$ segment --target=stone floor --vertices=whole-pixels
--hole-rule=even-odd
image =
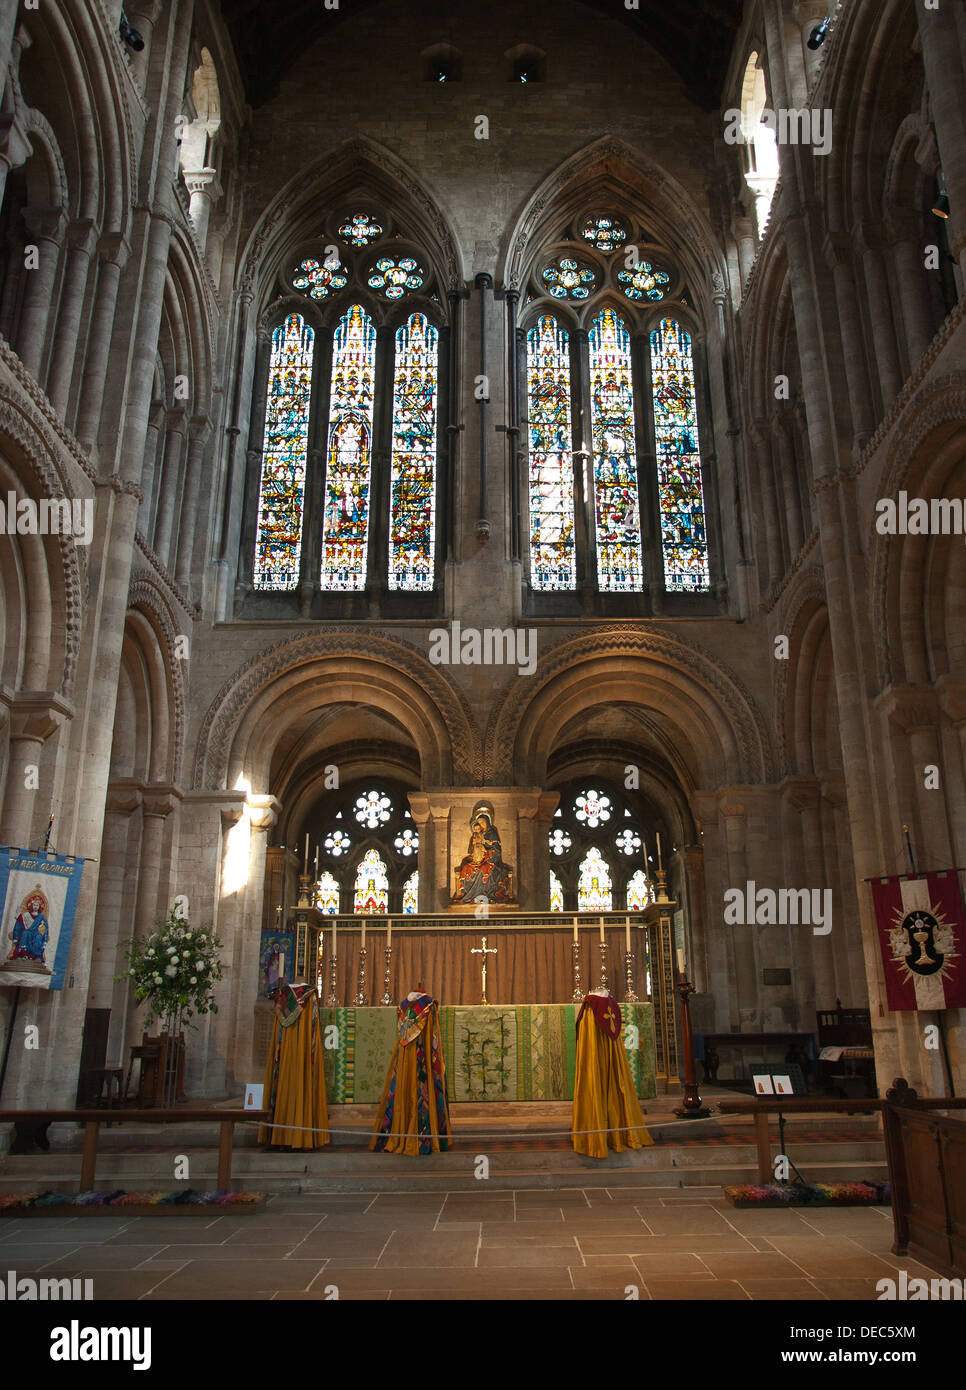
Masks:
[[[31,1275],[92,1277],[95,1299],[409,1299],[627,1299],[682,1300],[875,1300],[877,1281],[905,1268],[910,1277],[934,1275],[915,1261],[891,1255],[892,1221],[889,1208],[736,1211],[716,1192],[708,1197],[655,1188],[568,1189],[485,1192],[278,1196],[253,1216],[122,1218],[107,1217],[4,1219],[0,1224],[0,1278],[9,1270]]]

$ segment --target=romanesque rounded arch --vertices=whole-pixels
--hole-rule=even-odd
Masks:
[[[543,785],[549,755],[560,730],[578,712],[605,701],[660,710],[673,727],[679,755],[686,753],[695,782],[707,786],[768,781],[775,761],[761,712],[738,678],[722,664],[695,647],[650,627],[632,631],[617,627],[563,643],[544,656],[533,679],[516,681],[493,711],[486,734],[484,767],[485,781]]]
[[[180,780],[183,762],[186,718],[186,693],[183,661],[176,651],[178,635],[170,609],[160,588],[148,574],[139,571],[132,578],[129,594],[128,631],[137,637],[149,661],[152,674],[152,690],[157,692],[153,705],[151,781],[175,783]]]
[[[82,623],[82,581],[86,576],[86,555],[71,535],[60,533],[47,536],[9,536],[5,573],[13,577],[12,547],[17,546],[24,558],[24,573],[33,580],[22,589],[22,608],[19,616],[7,615],[19,626],[21,650],[16,662],[25,688],[49,690],[69,695],[73,687]],[[0,399],[0,456],[4,473],[3,500],[8,487],[27,497],[70,500],[70,492],[51,465],[58,452],[55,441],[48,435],[46,423],[25,399]]]
[[[283,728],[306,710],[341,701],[369,704],[387,714],[407,729],[419,753],[423,785],[472,785],[478,778],[481,759],[478,738],[464,697],[447,683],[423,653],[409,643],[378,637],[368,632],[325,627],[282,642],[248,662],[226,682],[207,710],[198,737],[193,782],[194,788],[232,787],[239,776],[267,778],[273,748]]]
[[[823,575],[819,569],[811,568],[800,575],[784,602],[781,629],[790,642],[788,659],[775,662],[775,705],[780,773],[783,777],[791,774],[812,775],[826,770],[828,748],[838,737],[837,721],[829,718],[829,694],[834,705],[834,692],[827,689],[832,670],[829,624]],[[819,687],[827,697],[823,700],[818,698]]]

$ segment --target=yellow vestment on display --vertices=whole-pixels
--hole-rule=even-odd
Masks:
[[[596,991],[587,995],[578,1016],[572,1131],[572,1143],[576,1152],[595,1158],[607,1158],[608,1146],[617,1152],[651,1145],[653,1141],[646,1130],[623,1044],[620,1007],[612,995]]]
[[[272,1039],[266,1067],[264,1089],[264,1108],[272,1112],[272,1124],[259,1127],[259,1142],[296,1149],[317,1149],[330,1143],[317,992],[310,986],[283,983],[276,992]]]
[[[375,1131],[369,1147],[373,1150],[402,1153],[412,1156],[448,1150],[449,1146],[450,1123],[439,1021],[439,1006],[431,995],[414,991],[398,1008],[397,1036],[379,1109]]]

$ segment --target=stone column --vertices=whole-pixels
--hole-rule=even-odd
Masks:
[[[790,564],[799,555],[804,541],[804,534],[801,499],[798,483],[798,468],[792,440],[790,436],[791,421],[785,414],[776,414],[773,421],[773,436],[777,444],[782,493],[784,501],[784,513],[786,520]]]
[[[32,849],[31,838],[51,803],[51,792],[42,775],[37,779],[48,788],[44,792],[26,785],[34,779],[25,773],[28,766],[42,767],[44,743],[60,728],[63,721],[72,717],[73,711],[67,703],[47,692],[17,692],[10,706],[7,776],[0,828],[0,842],[6,845]]]
[[[754,924],[730,925],[726,928],[730,933],[730,963],[736,987],[738,1016],[733,1025],[740,1031],[755,1031],[758,1024],[759,1005],[756,931]],[[745,805],[723,794],[720,804],[721,814],[724,818],[726,851],[729,880],[727,887],[740,889],[744,893],[748,878],[747,857],[747,814]]]
[[[704,849],[697,845],[684,847],[680,852],[685,878],[687,893],[687,909],[685,919],[685,950],[691,981],[699,994],[711,991],[710,974],[708,967],[708,943],[706,903],[705,861]]]
[[[38,246],[39,268],[27,271],[23,300],[17,333],[16,347],[23,365],[40,384],[44,348],[47,341],[47,331],[53,308],[54,292],[67,223],[60,208],[28,208],[23,213],[30,244]]]
[[[244,889],[244,906],[239,924],[241,931],[234,944],[233,959],[236,969],[233,994],[234,1042],[231,1067],[236,1085],[262,1079],[255,1074],[253,1050],[254,1036],[253,1011],[258,991],[259,957],[265,887],[265,867],[268,833],[277,821],[283,804],[271,795],[249,793],[247,800],[247,817],[250,828],[248,877]]]
[[[807,864],[804,840],[803,811],[815,801],[817,793],[812,779],[793,777],[785,780],[782,785],[782,833],[785,882],[790,887],[822,886],[813,880]],[[798,1014],[797,1026],[806,1031],[812,1031],[816,1004],[816,990],[814,944],[809,950],[803,940],[792,954],[791,965]],[[813,937],[813,942],[821,939]]]
[[[873,408],[867,364],[868,348],[857,301],[851,245],[846,237],[827,235],[823,248],[825,260],[832,269],[839,314],[839,326],[846,368],[846,378],[853,429],[853,456],[858,457],[871,438],[875,427],[875,413]]]
[[[883,413],[887,410],[902,386],[903,378],[897,351],[897,335],[892,309],[893,297],[885,269],[882,240],[882,228],[863,221],[856,230],[857,243],[861,253],[866,286],[872,342],[879,376]]]
[[[204,253],[207,245],[208,230],[212,209],[222,196],[223,190],[218,178],[217,168],[207,167],[200,170],[185,173],[185,182],[190,195],[190,214],[201,251]]]
[[[158,456],[162,447],[161,440],[166,411],[162,400],[154,400],[151,405],[145,441],[144,460],[141,483],[142,498],[139,509],[138,522],[138,532],[147,540],[152,532],[152,521],[154,513],[154,491],[158,467]]]
[[[135,936],[139,941],[151,933],[163,901],[162,886],[160,882],[161,860],[166,818],[173,812],[180,793],[172,787],[152,785],[144,788],[141,849],[135,917]]]
[[[157,509],[153,548],[161,564],[170,569],[170,553],[175,514],[180,495],[182,466],[188,429],[187,417],[184,408],[179,406],[167,411],[163,464],[157,487]]]
[[[750,431],[750,438],[754,451],[757,478],[761,489],[762,516],[767,574],[767,585],[761,584],[762,593],[774,588],[781,580],[784,570],[781,553],[781,536],[772,465],[771,441],[766,422],[757,420]]]
[[[441,793],[410,792],[408,796],[411,813],[419,835],[418,867],[419,872],[418,908],[420,913],[436,913],[444,909],[449,899],[447,884],[449,856],[449,827],[450,809],[448,799]]]
[[[815,85],[824,55],[824,49],[811,50],[808,46],[807,41],[815,27],[825,18],[830,8],[828,0],[794,0],[791,11],[792,17],[801,30],[801,48],[808,93],[811,93]]]
[[[126,1059],[125,1042],[129,1017],[135,1010],[133,988],[126,982],[115,982],[114,976],[127,965],[121,951],[133,938],[132,925],[135,919],[139,828],[131,820],[142,805],[140,785],[129,779],[113,781],[108,790],[101,850],[101,869],[98,884],[87,1007],[111,1007],[108,1049],[108,1064],[124,1065]]]
[[[738,1016],[738,1011],[730,934],[730,928],[723,924],[723,892],[732,885],[728,865],[723,822],[716,792],[695,792],[691,798],[691,807],[698,827],[699,841],[704,857],[705,906],[707,934],[703,944],[704,958],[704,989],[712,995],[715,1009],[714,1031],[730,1031]]]
[[[79,332],[92,256],[96,243],[96,229],[90,218],[72,223],[67,233],[68,252],[55,333],[52,339],[52,348],[47,384],[47,393],[54,411],[63,418],[66,412],[76,361]]]
[[[915,794],[922,839],[918,852],[922,867],[949,860],[951,848],[944,793],[941,780],[935,790],[925,788],[925,768],[935,766],[941,775],[944,771],[944,759],[940,745],[938,724],[939,710],[936,692],[930,687],[895,687],[887,693],[883,706],[891,721],[907,735],[910,778]]]
[[[556,808],[560,800],[558,791],[544,792],[528,789],[526,793],[521,792],[521,799],[517,806],[519,855],[520,862],[517,867],[517,896],[522,910],[545,911],[549,908],[549,886],[550,858],[548,838]]]
[[[175,575],[176,581],[186,592],[190,592],[190,580],[205,456],[210,435],[210,421],[205,417],[196,417],[189,422],[189,438],[183,504],[181,510]]]
[[[75,432],[83,447],[90,452],[95,448],[103,403],[110,349],[121,273],[130,254],[130,246],[119,233],[103,235],[97,247],[100,261],[89,334]]]

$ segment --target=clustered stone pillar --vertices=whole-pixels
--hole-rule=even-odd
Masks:
[[[23,214],[30,243],[37,246],[38,264],[37,269],[27,269],[23,301],[17,337],[17,350],[25,368],[39,381],[42,367],[42,358],[52,306],[56,278],[62,252],[67,222],[60,208],[27,208]]]

